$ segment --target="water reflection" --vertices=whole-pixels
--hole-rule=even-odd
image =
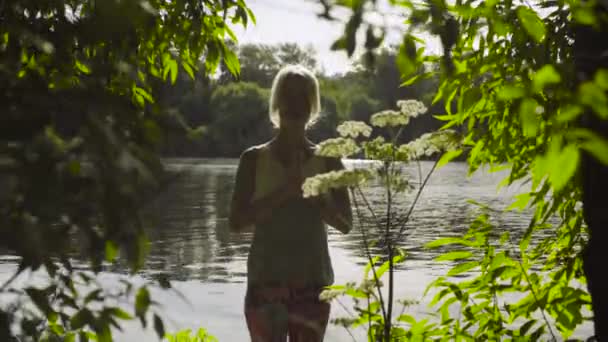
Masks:
[[[142,272],[148,275],[165,272],[174,280],[199,280],[205,282],[244,282],[246,278],[246,258],[252,234],[233,234],[228,229],[227,218],[236,168],[236,160],[189,160],[173,160],[169,166],[170,170],[180,175],[170,187],[154,201],[147,211],[151,220],[149,235],[152,244],[150,255]],[[466,202],[469,198],[500,209],[509,204],[514,193],[522,190],[515,187],[497,192],[497,185],[506,174],[476,174],[467,179],[466,164],[450,164],[435,173],[428,184],[406,228],[402,247],[408,251],[409,259],[417,262],[405,265],[409,267],[428,267],[431,259],[435,257],[437,252],[423,249],[424,244],[441,236],[452,236],[463,232],[478,212],[475,205]],[[362,248],[362,235],[358,229],[345,236],[332,229],[329,236],[331,250],[341,249],[358,264],[366,262]],[[529,216],[516,212],[508,212],[494,218],[496,225],[517,235],[524,230]],[[373,206],[382,206],[386,197],[378,186],[371,186],[364,190]],[[396,204],[399,212],[405,212],[412,198],[400,198]],[[405,169],[415,180],[418,176],[418,169]],[[432,163],[422,163],[422,174],[430,169]],[[378,232],[372,238],[380,236]]]

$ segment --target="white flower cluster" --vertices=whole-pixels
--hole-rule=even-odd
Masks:
[[[451,130],[437,131],[439,132],[425,133],[419,138],[405,145],[399,146],[399,152],[406,153],[412,158],[418,158],[422,156],[430,156],[436,153],[452,150],[458,148],[459,142],[457,133]]]
[[[340,188],[353,186],[361,184],[372,177],[371,170],[361,169],[357,169],[355,170],[347,170],[333,171],[326,173],[316,175],[316,176],[307,178],[302,186],[303,194],[305,198],[318,196],[318,195],[326,193],[333,188]]]
[[[397,101],[397,105],[400,109],[401,113],[409,117],[418,117],[416,116],[426,113],[427,109],[423,103],[419,101],[409,99],[411,100],[401,100]]]
[[[319,144],[317,149],[316,154],[320,156],[330,157],[341,158],[353,155],[357,153],[361,150],[354,140],[347,138],[341,137],[339,138],[335,138],[329,139],[324,141]]]
[[[372,115],[370,119],[371,124],[377,127],[394,126],[398,126],[407,125],[409,122],[409,117],[398,111],[390,110],[385,110],[378,113]]]
[[[373,293],[376,289],[376,283],[379,287],[383,287],[383,285],[384,285],[380,279],[378,279],[377,283],[376,281],[373,277],[370,279],[363,279],[361,283],[359,284],[358,289],[359,290],[365,293],[369,293],[369,294]]]
[[[342,295],[343,295],[344,291],[343,290],[325,289],[319,295],[319,300],[323,301],[324,302],[330,302],[334,299]]]
[[[365,123],[360,121],[345,121],[337,127],[338,133],[343,137],[349,137],[355,138],[362,135],[369,138],[372,132],[372,128]]]

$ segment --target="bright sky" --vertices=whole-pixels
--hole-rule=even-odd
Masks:
[[[344,28],[344,24],[340,22],[333,22],[317,17],[318,13],[323,12],[319,0],[248,0],[246,2],[256,15],[257,25],[250,25],[246,30],[238,26],[235,31],[241,43],[259,43],[274,44],[284,42],[294,42],[304,46],[312,45],[317,52],[317,58],[325,72],[329,74],[345,72],[350,68],[351,62],[344,51],[331,51],[330,48],[334,41],[340,37]],[[399,13],[394,11],[383,18],[391,28],[387,33],[385,43],[390,44],[398,43],[401,39],[402,35],[403,20]],[[385,1],[379,1],[382,12],[389,12],[390,8]],[[376,22],[383,19],[379,16],[371,16],[366,20]],[[342,14],[342,18],[346,19],[348,17]],[[358,41],[363,42],[363,36]],[[362,28],[360,34],[365,33]]]

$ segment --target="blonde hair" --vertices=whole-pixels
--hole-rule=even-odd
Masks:
[[[283,104],[284,99],[283,96],[285,89],[285,81],[292,76],[298,76],[306,83],[305,87],[308,96],[309,110],[309,118],[306,126],[308,127],[316,121],[321,109],[318,80],[312,72],[306,68],[300,65],[289,65],[284,67],[278,72],[273,81],[269,103],[269,114],[270,120],[275,128],[280,127],[280,109],[285,106]]]

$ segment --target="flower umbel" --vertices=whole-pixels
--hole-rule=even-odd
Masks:
[[[459,141],[458,134],[452,130],[437,131],[439,132],[425,133],[419,138],[409,143],[399,147],[399,151],[409,154],[410,158],[416,159],[423,156],[430,156],[436,153],[457,149],[459,145]]]
[[[409,99],[411,100],[401,100],[397,101],[397,105],[400,109],[401,113],[409,117],[418,117],[416,116],[426,113],[427,109],[423,103],[419,101]]]
[[[313,177],[307,178],[302,186],[303,194],[305,198],[318,196],[318,195],[326,193],[330,190],[336,188],[340,188],[354,186],[361,184],[371,177],[371,171],[366,169],[357,169],[355,170],[348,170],[332,171],[327,173],[319,174]]]
[[[316,154],[320,156],[340,158],[347,157],[355,154],[359,152],[360,148],[355,141],[349,138],[340,137],[326,140],[320,143],[317,149]]]
[[[386,110],[372,115],[370,119],[371,124],[376,127],[397,126],[401,126],[409,124],[409,116],[405,115],[401,112],[396,111],[392,110]]]
[[[355,138],[361,135],[368,137],[372,134],[372,128],[365,123],[360,121],[345,121],[337,127],[338,133],[343,137],[349,137]]]

